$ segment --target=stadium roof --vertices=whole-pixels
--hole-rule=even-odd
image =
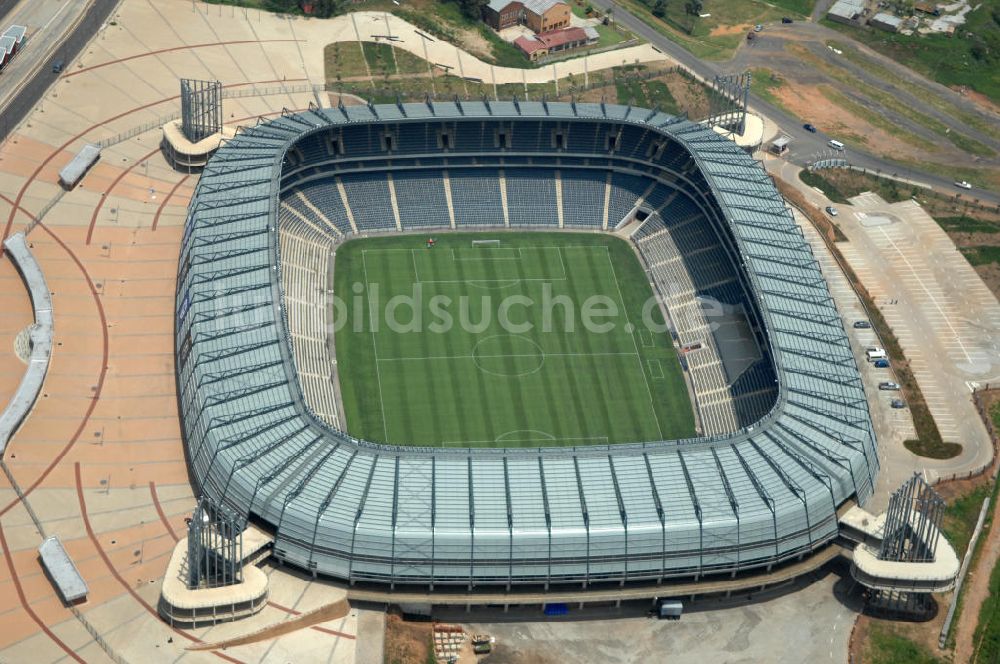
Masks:
[[[766,173],[747,153],[706,127],[658,111],[606,104],[513,101],[352,106],[287,115],[241,132],[219,150],[204,172],[193,198],[183,238],[176,321],[181,409],[193,474],[205,494],[276,528],[275,556],[305,568],[352,580],[458,583],[639,578],[653,565],[662,570],[729,571],[791,559],[829,542],[837,533],[836,509],[852,496],[863,502],[872,494],[878,461],[865,395],[848,339],[815,257]],[[397,447],[357,440],[324,424],[307,409],[298,384],[282,308],[276,233],[280,173],[290,147],[311,133],[383,123],[499,122],[555,121],[638,127],[651,140],[664,136],[690,152],[721,211],[761,312],[779,380],[779,399],[772,412],[755,425],[728,436],[581,448],[495,449]],[[680,186],[691,186],[687,173],[664,174]],[[653,177],[661,177],[650,159],[634,159]],[[407,157],[394,152],[393,165]]]

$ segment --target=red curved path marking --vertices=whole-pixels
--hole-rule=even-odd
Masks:
[[[86,280],[97,308],[102,330],[102,366],[96,387],[80,425],[67,443],[40,475],[22,494],[26,497],[37,488],[73,447],[81,435],[96,407],[102,391],[107,373],[109,353],[109,345],[107,321],[102,303],[92,280],[81,261],[62,239],[46,226],[39,222],[38,227],[42,229],[57,243],[64,249],[80,270]],[[0,511],[0,518],[21,501],[22,497],[17,497]],[[14,209],[29,214],[18,206]],[[4,196],[0,196],[5,200],[10,201]]]
[[[137,166],[159,152],[160,148],[158,147],[136,160],[135,160],[114,179],[107,189],[102,195],[92,214],[86,238],[85,245],[90,245],[98,216],[112,190],[121,180]]]
[[[356,635],[346,633],[316,625],[314,625],[309,628],[316,631],[353,640],[356,639]],[[302,612],[292,608],[284,606],[275,602],[268,600],[267,605],[291,615],[298,616],[302,615]]]
[[[8,237],[15,217],[26,191],[37,178],[41,171],[59,154],[75,141],[97,128],[133,113],[144,110],[159,104],[179,99],[181,95],[174,95],[130,109],[90,126],[69,139],[46,157],[24,183],[19,190],[10,213],[3,233],[0,237],[0,243]],[[263,81],[236,83],[222,86],[223,88],[240,87],[252,85],[287,82],[299,82],[308,79],[300,78],[281,80],[276,79]]]
[[[47,233],[67,252],[83,274],[96,304],[102,327],[102,367],[96,387],[80,425],[67,444],[39,476],[24,492],[24,496],[28,496],[50,473],[76,443],[87,424],[99,400],[106,379],[109,355],[109,346],[107,321],[101,300],[92,280],[84,265],[64,241],[42,222],[36,224]],[[12,201],[6,196],[0,193],[0,199],[13,206],[7,228],[9,229],[17,212],[21,212],[34,221],[34,216],[20,205],[19,200],[38,172],[38,170],[22,188],[17,201]],[[18,496],[0,511],[0,518],[22,500]],[[264,115],[275,115],[279,112],[272,112]],[[131,168],[140,162],[134,162]],[[50,160],[55,153],[45,161]]]
[[[149,487],[153,504],[160,519],[165,526],[170,536],[175,543],[179,541],[179,537],[176,534],[164,512],[160,503],[154,482],[150,480]]]
[[[169,201],[180,187],[192,176],[186,175],[173,186],[162,200],[154,216],[151,230],[156,231],[161,215]]]
[[[8,569],[15,588],[18,599],[23,609],[45,634],[69,656],[81,664],[87,663],[81,658],[52,632],[31,607],[25,595],[13,562],[12,556],[1,523],[0,525],[0,547],[6,560]]]
[[[154,482],[150,481],[149,486],[154,506],[161,521],[175,543],[179,541],[178,537],[165,514],[160,503]],[[357,636],[315,625],[309,628],[311,629],[336,636],[340,636],[349,639],[356,639]],[[267,601],[268,605],[287,614],[296,616],[301,615],[300,611],[284,606],[272,601]]]
[[[130,171],[144,161],[150,158],[160,150],[157,148],[134,162],[117,177],[103,193],[100,201],[96,207],[92,216],[88,230],[86,245],[91,244],[91,240],[96,224],[98,214],[111,192],[124,177]],[[174,185],[161,202],[155,214],[151,230],[156,231],[159,219],[167,203],[181,185],[189,179],[191,175],[186,175]],[[237,118],[231,122],[241,122],[260,117],[265,117],[282,114],[286,110],[270,112],[252,116]],[[307,109],[293,109],[289,112],[299,112]]]
[[[252,44],[302,42],[307,40],[293,39],[271,39],[267,40],[244,40],[226,41],[180,46],[162,49],[134,55],[83,68],[63,75],[61,78],[66,79],[90,71],[123,62],[174,51],[187,50],[210,47],[231,45]]]
[[[80,463],[76,462],[74,466],[76,490],[81,514],[88,537],[97,550],[100,556],[111,573],[121,586],[152,615],[159,620],[159,613],[137,593],[114,566],[94,532],[88,516],[85,498],[82,485]],[[195,643],[204,643],[200,639],[178,628],[170,627],[174,632]],[[213,650],[214,655],[235,664],[243,664],[242,661]]]

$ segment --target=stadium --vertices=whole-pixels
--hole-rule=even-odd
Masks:
[[[813,554],[838,537],[838,510],[871,497],[879,462],[866,399],[850,344],[818,263],[768,176],[746,152],[707,126],[652,110],[598,103],[455,102],[313,108],[242,129],[207,163],[191,203],[181,246],[175,334],[178,392],[189,466],[198,492],[275,535],[273,555],[286,564],[355,584],[485,587],[695,579],[766,569]],[[579,295],[603,294],[622,306],[631,324],[645,291],[657,294],[669,333],[645,336],[642,329],[607,335],[605,353],[591,336],[547,340],[520,334],[489,341],[495,330],[458,338],[442,364],[424,334],[400,339],[338,330],[331,301],[357,278],[359,261],[365,288],[380,280],[398,294],[417,282],[456,295],[472,290],[532,289],[531,280],[559,282]],[[574,344],[573,352],[553,352],[553,344]],[[355,318],[369,319],[364,298]],[[429,353],[401,363],[415,348]],[[379,357],[396,345],[399,357]]]

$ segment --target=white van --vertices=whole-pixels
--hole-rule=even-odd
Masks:
[[[828,141],[828,146],[836,150],[841,151],[845,150],[845,145],[838,141],[832,139]]]
[[[871,348],[866,351],[866,354],[868,361],[874,361],[880,359],[886,359],[887,355],[884,349],[878,348]]]

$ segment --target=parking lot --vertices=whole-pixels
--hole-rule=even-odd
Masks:
[[[975,386],[1000,381],[1000,304],[937,223],[914,201],[889,204],[870,193],[853,198],[850,205],[839,205],[838,224],[849,240],[838,244],[842,255],[871,294],[901,343],[944,440],[963,444],[962,454],[950,460],[916,458],[902,447],[902,441],[914,435],[908,409],[894,410],[887,406],[896,393],[879,393],[878,382],[893,379],[887,370],[879,370],[863,359],[864,348],[879,345],[873,330],[852,328],[851,323],[865,315],[843,275],[807,222],[803,227],[823,265],[835,299],[845,319],[865,379],[883,462],[879,488],[882,499],[912,472],[926,470],[930,479],[976,470],[989,463],[993,455],[989,438],[970,397]],[[824,196],[801,184],[800,188],[819,209],[830,204]]]
[[[963,444],[965,449],[956,462],[970,468],[988,462],[992,456],[987,435],[969,396],[974,385],[1000,380],[1000,304],[934,220],[916,202],[909,201],[888,205],[870,193],[854,198],[851,209],[843,211],[842,228],[851,241],[843,255],[869,289],[904,348],[944,440]]]

